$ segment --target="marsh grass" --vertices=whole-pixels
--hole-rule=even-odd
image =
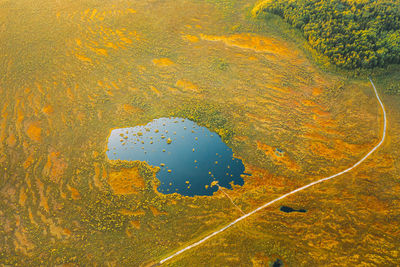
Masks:
[[[249,173],[243,187],[236,186],[228,193],[245,212],[310,181],[348,166],[369,150],[378,136],[379,113],[370,86],[363,78],[351,78],[341,73],[317,67],[298,35],[273,16],[266,20],[256,20],[249,14],[255,1],[121,1],[117,3],[95,1],[40,1],[0,2],[0,31],[0,54],[0,206],[0,264],[37,266],[46,264],[107,265],[137,265],[161,259],[179,247],[236,219],[240,214],[220,191],[209,197],[183,197],[177,194],[164,195],[157,192],[156,169],[136,162],[110,162],[104,154],[110,129],[143,125],[156,118],[172,116],[186,117],[218,133],[244,163]],[[398,166],[394,167],[394,155],[398,150],[397,133],[392,131],[385,148],[358,170],[333,183],[289,199],[285,205],[306,207],[308,216],[284,215],[273,207],[253,217],[196,250],[190,251],[169,265],[249,265],[259,260],[279,257],[289,265],[325,265],[341,263],[351,254],[378,266],[380,256],[393,263],[398,241],[387,239],[399,228],[396,210],[391,210],[393,216],[387,216],[388,204],[398,200]],[[115,195],[107,181],[111,171],[137,167],[146,187],[136,194]],[[385,98],[393,129],[399,129],[398,98]],[[376,74],[378,89],[397,81],[398,69],[394,68],[388,73]],[[258,141],[262,148],[280,148],[290,160],[277,161],[266,149],[257,149]],[[175,64],[160,68],[152,60],[168,57]],[[266,42],[275,52],[256,50],[260,42]],[[199,42],[187,42],[181,35],[198,36]],[[217,41],[201,40],[201,34],[214,37]],[[297,170],[288,168],[291,161],[299,166]],[[43,112],[50,104],[54,112]],[[356,257],[350,263],[362,264]]]

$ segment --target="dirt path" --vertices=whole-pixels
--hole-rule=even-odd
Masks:
[[[176,252],[170,256],[163,259],[158,264],[162,264],[167,261],[192,248],[197,246],[216,235],[224,231],[239,222],[245,219],[253,214],[278,201],[307,188],[320,183],[331,179],[346,173],[354,169],[363,162],[374,152],[382,145],[384,141],[386,136],[387,122],[386,111],[384,106],[380,98],[373,81],[369,78],[370,81],[377,99],[381,107],[383,114],[383,130],[382,137],[379,143],[371,150],[361,159],[352,166],[345,170],[328,177],[315,181],[302,187],[298,188],[275,199],[267,203],[244,215],[235,220],[224,227],[216,231],[205,237],[199,241],[192,244]]]

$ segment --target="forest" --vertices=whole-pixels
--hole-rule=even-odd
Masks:
[[[332,63],[344,69],[367,69],[400,63],[400,0],[300,0],[296,1],[290,0],[278,0],[274,1],[266,0],[257,5],[252,12],[259,16],[266,12],[275,14],[283,18],[287,23],[300,30],[312,48],[329,58]]]

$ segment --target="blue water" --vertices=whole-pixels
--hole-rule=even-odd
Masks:
[[[158,191],[165,194],[178,193],[185,196],[206,195],[211,195],[218,190],[218,186],[231,189],[231,183],[243,185],[244,181],[241,176],[244,172],[245,168],[241,160],[233,157],[232,149],[227,146],[217,134],[187,119],[177,118],[161,118],[152,121],[146,125],[127,128],[113,129],[109,138],[107,155],[109,159],[114,160],[118,159],[133,161],[137,160],[146,162],[151,165],[160,167],[160,171],[156,175],[161,183],[158,187]],[[213,181],[218,181],[218,185],[211,185]]]

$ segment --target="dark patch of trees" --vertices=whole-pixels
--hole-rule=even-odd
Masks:
[[[382,67],[387,65],[400,63],[400,0],[276,0],[268,0],[260,6],[256,12],[265,11],[278,15],[293,26],[299,29],[312,47],[321,53],[329,57],[332,63],[346,69],[367,68]]]

